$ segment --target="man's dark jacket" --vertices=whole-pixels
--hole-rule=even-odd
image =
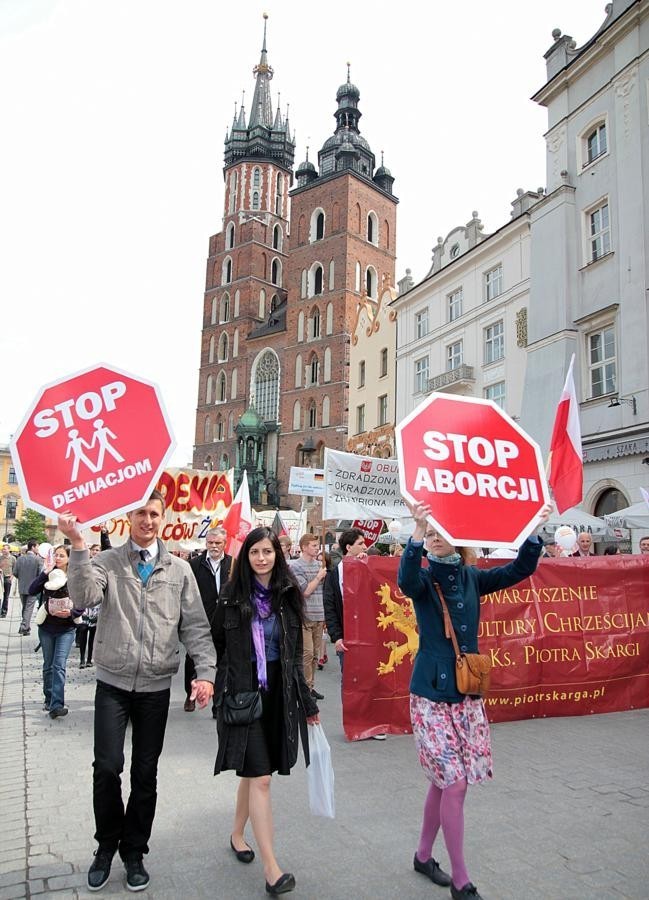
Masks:
[[[213,625],[215,617],[218,594],[215,577],[210,563],[207,558],[207,551],[204,552],[190,561],[190,565],[195,576],[208,620],[214,633]],[[228,580],[233,558],[225,553],[221,559],[220,572],[220,584],[222,589]]]

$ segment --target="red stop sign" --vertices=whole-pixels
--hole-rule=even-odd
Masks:
[[[368,548],[374,545],[382,531],[383,525],[383,520],[354,520],[352,523],[352,528],[356,528],[362,532],[366,545]]]
[[[467,397],[456,397],[437,393],[431,395],[396,427],[401,492],[407,500],[429,504],[432,509],[431,522],[452,545],[503,547],[519,546],[534,526],[537,515],[549,498],[539,446],[492,401]]]
[[[155,385],[115,368],[102,365],[64,378],[41,389],[11,442],[11,451],[25,503],[54,518],[63,510],[69,510],[77,516],[81,524],[86,527],[145,503],[175,445],[161,397]]]

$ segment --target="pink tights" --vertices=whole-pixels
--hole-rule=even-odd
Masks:
[[[419,861],[424,862],[431,858],[433,843],[441,826],[452,869],[452,880],[455,886],[460,889],[470,881],[464,859],[464,818],[463,809],[467,786],[466,779],[462,779],[443,789],[431,783],[424,806],[424,814],[417,854]]]

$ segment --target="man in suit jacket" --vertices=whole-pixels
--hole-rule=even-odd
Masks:
[[[572,557],[586,557],[595,555],[592,550],[592,536],[587,532],[582,532],[578,535],[577,542],[577,547],[576,551],[572,553]]]
[[[227,538],[227,532],[221,526],[207,531],[206,540],[206,550],[189,562],[195,576],[208,620],[211,627],[215,617],[217,602],[221,588],[229,578],[232,559],[230,555],[225,554],[225,549]],[[189,698],[192,690],[191,683],[196,677],[193,660],[187,654],[185,662],[185,682],[186,698],[183,709],[187,712],[193,712],[195,708],[195,701]]]

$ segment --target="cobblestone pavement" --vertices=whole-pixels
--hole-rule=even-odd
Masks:
[[[649,899],[649,709],[597,716],[517,722],[493,727],[495,781],[470,790],[466,806],[467,856],[471,876],[486,900]],[[18,600],[12,600],[9,618],[0,620],[0,899],[29,897],[87,897],[86,875],[94,847],[91,796],[93,669],[79,669],[78,651],[73,648],[68,664],[67,717],[52,721],[41,709],[40,654],[35,653],[36,629],[26,638],[18,637]],[[338,667],[329,663],[319,675],[323,724],[331,744],[336,774],[337,817],[332,822],[309,815],[305,770],[301,758],[291,777],[273,779],[277,853],[281,864],[297,875],[296,897],[312,900],[359,898],[444,898],[450,895],[411,870],[425,787],[410,735],[351,744],[342,737]],[[184,713],[181,676],[175,679],[166,742],[160,764],[158,809],[147,864],[152,880],[145,896],[159,900],[182,898],[260,898],[266,895],[259,860],[246,867],[236,862],[228,846],[236,777],[229,772],[215,778],[211,775],[216,745],[213,722],[208,712]],[[127,896],[123,869],[117,859],[103,895]],[[445,869],[449,862],[440,836],[435,851]]]

